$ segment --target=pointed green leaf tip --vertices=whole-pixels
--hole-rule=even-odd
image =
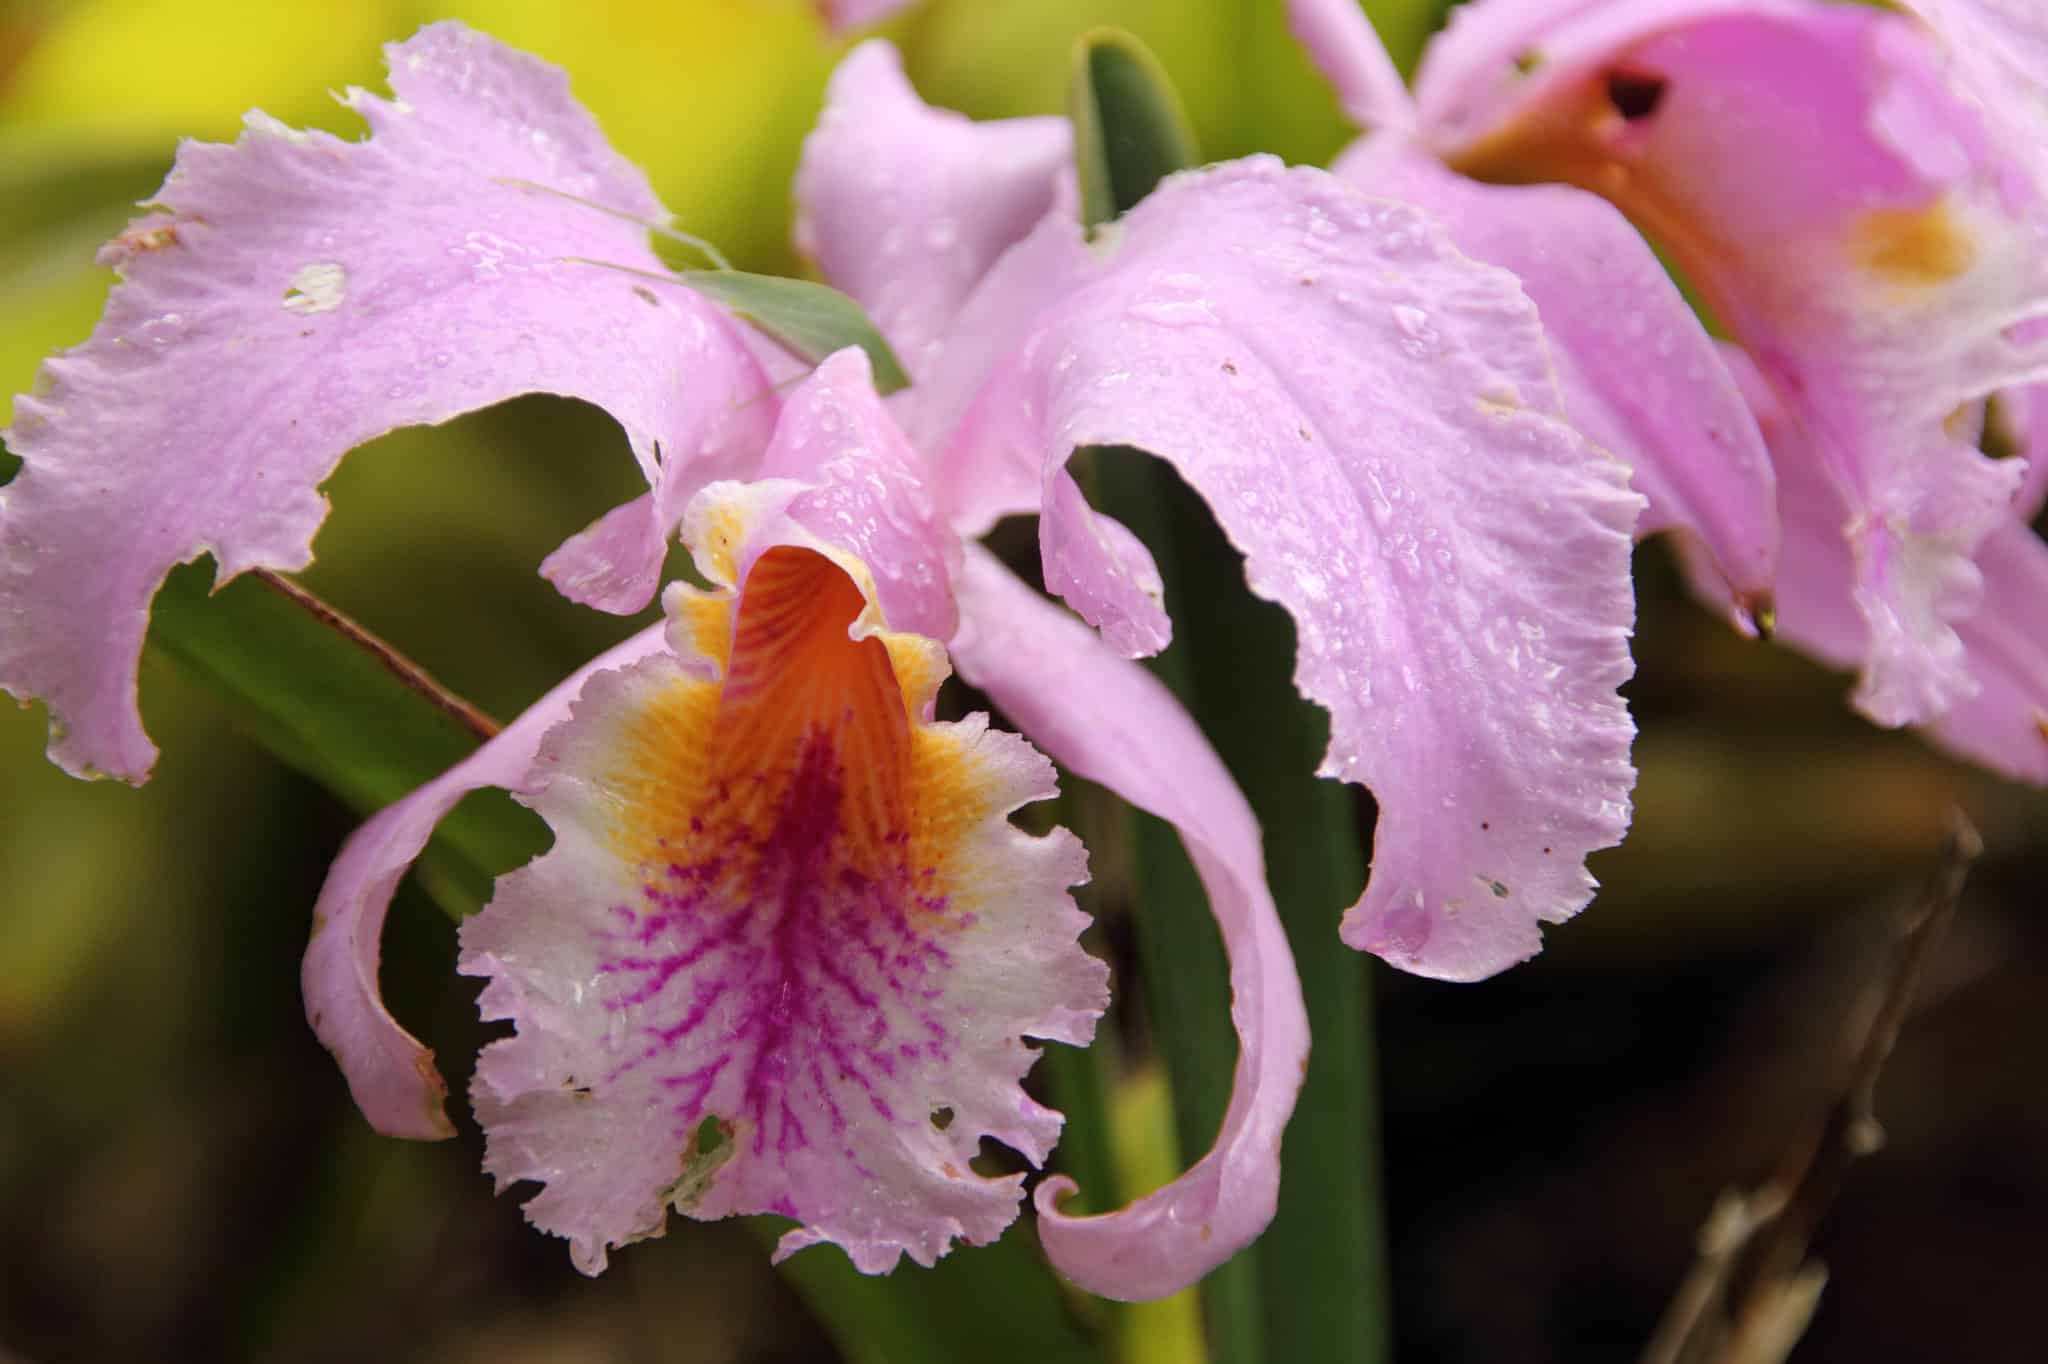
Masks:
[[[869,357],[877,392],[886,396],[909,386],[909,378],[878,328],[856,301],[823,283],[722,269],[690,269],[679,272],[684,283],[755,324],[804,360],[815,364],[849,345],[858,345]]]
[[[1167,175],[1200,163],[1196,141],[1178,95],[1157,60],[1137,38],[1121,30],[1104,28],[1085,34],[1077,45],[1068,107],[1074,128],[1076,165],[1081,189],[1083,224],[1092,229],[1136,205]]]

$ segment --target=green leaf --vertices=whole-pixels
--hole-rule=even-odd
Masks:
[[[1084,35],[1077,45],[1068,102],[1074,130],[1076,166],[1081,189],[1083,224],[1092,229],[1136,205],[1167,175],[1200,163],[1196,142],[1179,97],[1151,52],[1134,36],[1116,29],[1099,29]]]
[[[245,574],[212,593],[210,565],[203,561],[175,568],[154,603],[149,647],[232,703],[239,720],[283,761],[321,783],[352,808],[366,814],[392,802],[468,755],[482,740],[475,724],[405,681],[390,660],[364,644],[365,634],[337,614],[328,621],[256,574]],[[484,791],[466,799],[442,821],[421,862],[422,881],[444,909],[456,917],[473,912],[488,899],[494,877],[531,859],[549,843],[543,823],[500,791]]]
[[[1168,676],[1249,799],[1261,823],[1270,885],[1302,980],[1314,1045],[1300,1102],[1284,1139],[1282,1181],[1276,1220],[1256,1245],[1258,1293],[1238,1293],[1237,1306],[1256,1313],[1256,1345],[1232,1352],[1218,1339],[1218,1359],[1315,1360],[1343,1364],[1375,1364],[1388,1358],[1390,1333],[1377,1152],[1377,1119],[1367,961],[1337,941],[1337,918],[1359,893],[1365,875],[1358,812],[1349,787],[1313,777],[1328,740],[1328,719],[1293,690],[1294,629],[1284,611],[1249,594],[1239,557],[1196,494],[1158,462],[1115,451],[1101,466],[1104,507],[1146,538],[1165,577],[1177,643],[1163,658]],[[1188,973],[1205,970],[1184,942],[1154,949],[1168,956],[1158,969]],[[1176,1016],[1158,1026],[1201,1034],[1202,1022]],[[1199,1078],[1195,1097],[1206,1112],[1221,1101]],[[1179,939],[1193,926],[1183,923],[1163,929]],[[1182,1067],[1218,1064],[1189,1054]],[[1148,894],[1147,915],[1168,908]],[[1146,958],[1147,985],[1157,979],[1151,957]],[[1168,982],[1175,998],[1187,992],[1179,981]]]
[[[858,345],[869,357],[877,392],[886,396],[907,387],[910,380],[880,331],[857,302],[827,285],[806,280],[729,270],[689,269],[677,273],[690,288],[714,299],[764,330],[800,357],[815,364],[848,345]]]
[[[1134,933],[1154,1043],[1164,1061],[1173,1100],[1176,1130],[1183,1155],[1192,1161],[1213,1145],[1229,1102],[1239,1045],[1230,1019],[1228,962],[1200,881],[1173,826],[1149,814],[1133,812],[1133,878],[1137,891]],[[1155,461],[1126,448],[1081,450],[1076,458],[1094,473],[1098,504],[1144,540],[1171,581],[1173,526],[1160,497],[1178,482]],[[1263,1359],[1262,1241],[1237,1254],[1200,1283],[1213,1358],[1225,1364],[1256,1364]],[[1151,668],[1192,711],[1196,684],[1184,649],[1175,647],[1151,661]]]

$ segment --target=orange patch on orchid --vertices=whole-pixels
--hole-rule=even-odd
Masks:
[[[1914,289],[1931,287],[1951,280],[1968,269],[1976,255],[1973,239],[1944,199],[1919,209],[1874,209],[1863,215],[1853,227],[1850,244],[1851,255],[1858,265],[1891,285]]]
[[[847,571],[817,550],[785,546],[769,550],[751,566],[735,610],[729,597],[699,596],[683,604],[684,631],[723,676],[681,679],[622,722],[612,780],[620,800],[612,835],[622,856],[651,873],[670,867],[719,868],[715,880],[752,877],[757,855],[798,806],[830,811],[829,824],[814,831],[830,844],[830,867],[879,883],[915,875],[910,904],[961,911],[948,869],[961,837],[993,811],[995,788],[969,737],[923,720],[947,669],[943,647],[920,636],[878,630],[856,640],[848,633],[868,610],[868,601]],[[831,786],[829,799],[819,799],[819,783]]]

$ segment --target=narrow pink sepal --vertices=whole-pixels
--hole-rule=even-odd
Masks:
[[[1080,445],[1131,445],[1165,458],[1202,494],[1246,560],[1251,590],[1288,608],[1300,635],[1296,685],[1333,716],[1324,774],[1369,785],[1381,804],[1372,880],[1344,923],[1345,940],[1420,973],[1466,980],[1488,975],[1539,950],[1539,922],[1565,919],[1591,897],[1586,854],[1618,841],[1627,825],[1632,725],[1615,688],[1630,675],[1629,535],[1641,506],[1619,461],[1591,447],[1564,424],[1534,308],[1508,273],[1465,258],[1419,209],[1366,197],[1325,173],[1257,158],[1171,178],[1094,245],[1055,221],[997,265],[986,290],[1017,289],[1020,270],[1052,301],[987,382],[944,457],[949,478],[1035,456],[1047,495],[1040,530],[1046,581],[1122,647],[1157,639],[1166,625],[1157,601],[1091,530],[1086,506],[1060,492],[1066,458]]]
[[[666,216],[641,175],[609,148],[556,69],[455,24],[439,24],[388,50],[393,99],[347,93],[372,132],[363,142],[295,130],[257,113],[236,145],[186,144],[151,213],[101,253],[123,275],[91,340],[47,362],[7,438],[26,466],[0,499],[0,687],[50,704],[53,760],[71,771],[143,779],[156,755],[135,709],[136,671],[152,597],[171,566],[212,552],[222,581],[253,567],[303,569],[327,505],[316,489],[346,451],[398,426],[436,422],[527,392],[554,392],[593,401],[619,419],[658,498],[637,505],[657,513],[709,478],[738,473],[773,421],[773,404],[736,322],[681,286],[650,286],[581,258],[659,271],[641,227],[511,181],[535,182],[642,220]],[[550,559],[554,579],[579,600],[611,610],[635,610],[653,594],[667,526],[634,511]]]
[[[1256,1238],[1274,1216],[1279,1179],[1281,1135],[1294,1107],[1308,1057],[1307,1019],[1288,944],[1266,885],[1258,829],[1252,813],[1214,752],[1172,695],[1143,668],[1116,656],[1085,625],[1026,587],[984,550],[970,546],[960,584],[963,629],[952,646],[961,677],[984,691],[1030,738],[1064,766],[1176,826],[1206,890],[1230,960],[1231,1014],[1240,1041],[1231,1101],[1212,1150],[1175,1180],[1115,1213],[1080,1218],[1059,1212],[1058,1201],[1076,1187],[1067,1177],[1047,1179],[1036,1190],[1040,1238],[1059,1272],[1092,1293],[1128,1302],[1160,1298],[1190,1285]]]
[[[523,791],[543,736],[563,717],[589,677],[602,670],[619,668],[664,647],[664,628],[649,626],[571,675],[465,760],[371,818],[351,836],[332,865],[317,902],[301,976],[309,1023],[341,1067],[357,1105],[376,1130],[394,1136],[431,1140],[455,1135],[443,1109],[446,1087],[428,1050],[407,1032],[384,1007],[378,977],[382,926],[395,888],[430,839],[437,823],[464,795],[487,786]]]
[[[953,111],[927,106],[910,86],[894,48],[878,39],[855,48],[834,72],[819,123],[806,140],[795,186],[798,247],[816,260],[828,281],[864,305],[915,378],[922,379],[953,316],[999,254],[1026,235],[1052,207],[1072,146],[1067,120],[1045,116],[975,123]]]
[[[1334,89],[1347,115],[1364,130],[1404,131],[1414,123],[1415,113],[1407,88],[1359,0],[1288,0],[1289,28]]]
[[[1460,251],[1513,272],[1537,306],[1556,365],[1567,417],[1584,435],[1631,466],[1633,485],[1649,499],[1637,535],[1677,530],[1697,536],[1730,586],[1735,624],[1753,634],[1752,607],[1768,600],[1775,574],[1779,532],[1772,465],[1761,432],[1716,346],[1642,237],[1610,203],[1570,186],[1493,186],[1457,175],[1401,140],[1375,137],[1354,145],[1332,169],[1365,190],[1418,205],[1444,224]]]

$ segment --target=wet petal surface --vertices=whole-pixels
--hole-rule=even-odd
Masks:
[[[716,485],[691,510],[688,532],[708,576],[738,591],[670,590],[673,653],[597,679],[539,757],[545,780],[533,802],[558,834],[550,853],[502,881],[493,903],[463,927],[462,971],[489,978],[480,1007],[519,1031],[484,1051],[472,1097],[488,1136],[487,1167],[503,1185],[531,1178],[547,1186],[525,1206],[534,1225],[568,1238],[578,1267],[597,1273],[611,1248],[661,1232],[668,1206],[701,1218],[769,1211],[799,1220],[777,1254],[829,1239],[867,1273],[888,1270],[902,1254],[929,1265],[955,1241],[989,1242],[1016,1216],[1022,1176],[984,1177],[969,1166],[985,1136],[1041,1161],[1057,1136],[1060,1116],[1028,1099],[1017,1083],[1037,1056],[1023,1036],[1085,1043],[1106,1000],[1106,970],[1074,942],[1085,922],[1065,889],[1085,877],[1085,856],[1070,834],[1031,838],[1007,822],[1010,810],[1054,793],[1052,767],[1017,737],[988,730],[984,717],[939,724],[927,718],[946,656],[930,639],[887,631],[843,552],[812,542],[766,501]]]
[[[27,464],[0,496],[0,686],[51,706],[54,759],[70,770],[143,778],[155,756],[135,710],[136,668],[151,599],[169,567],[210,550],[225,578],[251,568],[303,569],[327,505],[315,489],[347,450],[397,426],[435,422],[526,392],[555,392],[594,401],[620,420],[658,497],[642,500],[550,560],[550,574],[572,597],[613,610],[638,609],[653,593],[666,533],[693,487],[737,469],[774,422],[774,404],[735,323],[696,295],[574,260],[578,257],[658,271],[641,227],[509,181],[531,181],[643,219],[665,216],[640,175],[610,151],[555,69],[451,23],[389,48],[393,99],[348,93],[372,134],[360,143],[291,129],[257,114],[234,146],[186,144],[157,204],[101,255],[124,275],[92,340],[44,365],[35,395],[21,398],[9,443]]]
[[[1078,445],[1132,445],[1166,458],[1203,496],[1246,559],[1251,590],[1288,608],[1300,633],[1297,685],[1333,715],[1325,774],[1367,784],[1381,803],[1372,879],[1345,921],[1344,938],[1408,969],[1459,979],[1487,975],[1538,950],[1538,922],[1568,918],[1592,893],[1584,856],[1618,840],[1627,823],[1632,726],[1615,689],[1630,673],[1628,539],[1640,506],[1618,461],[1590,447],[1562,422],[1533,308],[1508,274],[1460,256],[1428,217],[1404,205],[1369,199],[1329,175],[1258,159],[1172,178],[1093,246],[1053,221],[998,266],[987,289],[1015,288],[1018,269],[1055,299],[982,389],[946,458],[948,474],[1034,458],[1049,494]],[[1050,498],[1040,529],[1047,581],[1127,653],[1160,647],[1168,622],[1078,499]]]
[[[1421,206],[1445,224],[1460,251],[1513,272],[1537,307],[1555,360],[1568,418],[1583,434],[1630,465],[1633,485],[1649,499],[1638,535],[1677,529],[1700,537],[1732,591],[1737,626],[1752,631],[1751,612],[1769,599],[1776,565],[1778,534],[1772,464],[1754,419],[1713,342],[1646,243],[1612,205],[1595,196],[1567,186],[1491,186],[1467,179],[1399,140],[1374,138],[1356,145],[1332,169],[1362,188]]]

